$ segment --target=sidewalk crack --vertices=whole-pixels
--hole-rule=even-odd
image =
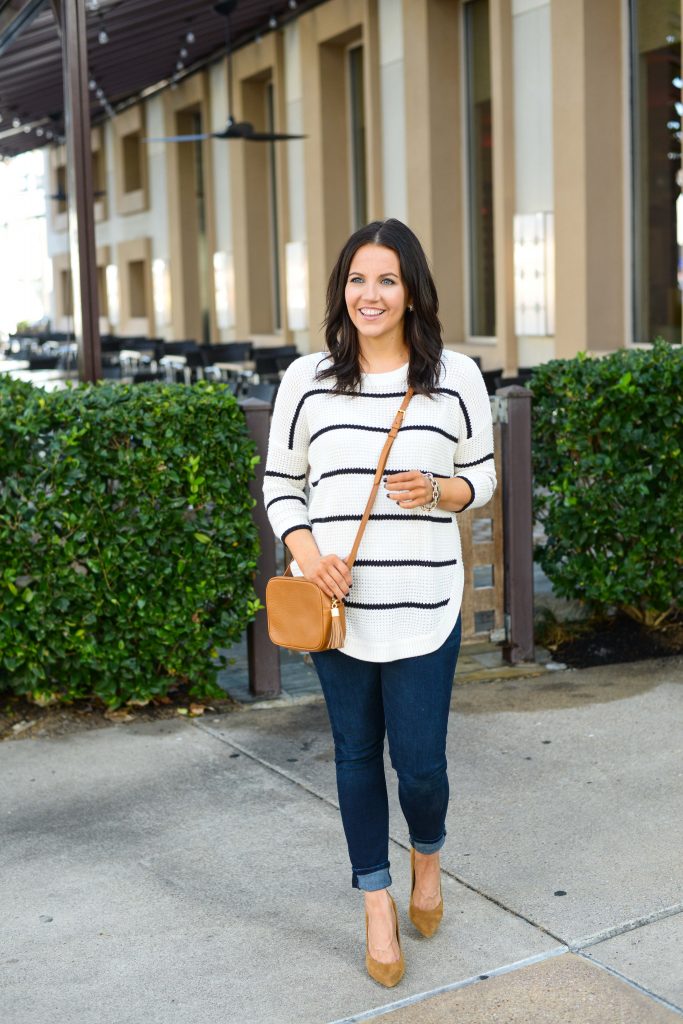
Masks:
[[[618,978],[659,1004],[675,1012],[683,1017],[683,1008],[658,995],[651,990],[637,982],[617,969],[606,964],[594,958],[589,954],[585,953],[580,950],[572,949],[570,951],[610,974]]]

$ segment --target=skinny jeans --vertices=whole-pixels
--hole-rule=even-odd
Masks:
[[[384,759],[384,739],[387,734],[391,764],[397,774],[399,802],[407,824],[410,844],[424,855],[437,852],[445,843],[449,785],[447,773],[446,741],[452,685],[460,647],[462,626],[460,613],[451,633],[439,649],[427,654],[384,662],[370,662],[354,658],[336,650],[310,652],[322,686],[334,742],[337,788],[340,809],[352,870],[352,887],[370,891],[392,885],[389,856],[389,814]]]

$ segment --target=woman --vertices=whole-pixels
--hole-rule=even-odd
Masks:
[[[311,653],[324,694],[334,740],[338,796],[352,869],[352,886],[363,890],[366,915],[366,970],[380,983],[393,987],[404,974],[404,962],[395,904],[389,892],[388,808],[383,756],[385,731],[411,847],[410,919],[424,936],[435,933],[443,912],[439,865],[449,793],[445,747],[452,684],[460,645],[463,572],[456,512],[487,504],[496,486],[490,405],[482,375],[472,358],[443,348],[436,290],[422,246],[412,231],[397,219],[369,224],[353,234],[342,249],[328,283],[325,351],[302,356],[289,366],[281,382],[273,412],[263,491],[270,523],[293,555],[292,572],[316,582],[327,595],[344,599],[347,633],[343,648]],[[351,575],[343,556],[352,547],[386,437],[409,385],[415,389],[394,445]]]

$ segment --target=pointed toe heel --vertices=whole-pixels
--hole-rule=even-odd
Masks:
[[[367,909],[365,913],[366,925],[366,967],[369,975],[376,981],[386,987],[393,987],[400,981],[404,974],[405,968],[405,963],[403,951],[401,944],[397,909],[392,896],[388,893],[394,911],[396,938],[399,946],[400,956],[399,960],[391,963],[384,963],[376,960],[369,954],[368,935],[368,916]]]
[[[413,894],[415,886],[415,850],[411,845],[411,890],[409,908],[409,917],[416,928],[424,937],[432,937],[438,929],[443,916],[443,897],[440,881],[440,902],[436,908],[429,910],[421,909],[414,906],[413,899]]]

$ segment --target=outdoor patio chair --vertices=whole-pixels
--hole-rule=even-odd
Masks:
[[[249,341],[236,341],[213,344],[206,346],[206,356],[209,361],[206,365],[212,365],[216,362],[242,362],[252,359],[253,342]]]
[[[294,345],[286,346],[254,349],[253,354],[253,359],[255,363],[255,371],[260,381],[269,380],[274,383],[279,381],[279,371],[277,360],[291,357],[295,358],[300,354]]]
[[[273,405],[275,401],[279,383],[262,382],[255,384],[247,384],[242,393],[241,397],[246,398],[253,398],[265,401]]]
[[[485,370],[481,372],[484,379],[489,396],[494,396],[497,385],[496,386],[496,381],[503,372],[502,368],[491,370]]]
[[[29,370],[32,371],[52,369],[57,369],[59,362],[59,355],[43,355],[38,356],[29,356]]]

